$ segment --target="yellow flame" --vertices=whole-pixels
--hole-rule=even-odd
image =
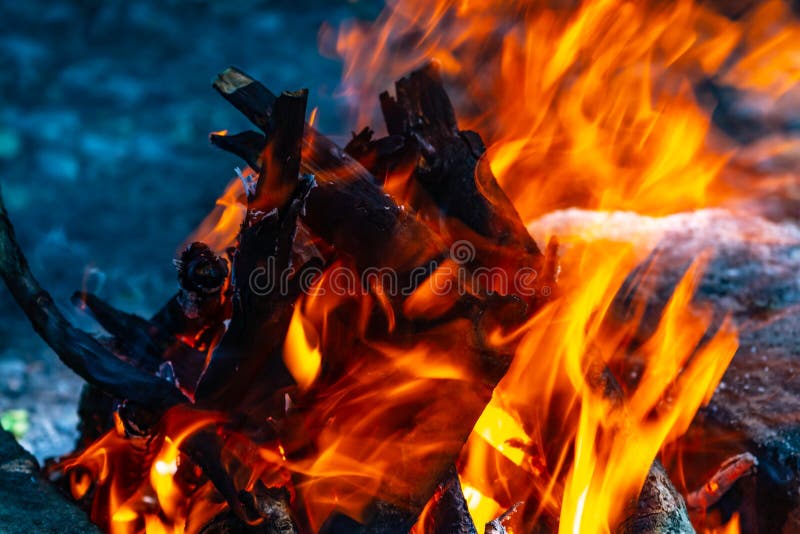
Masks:
[[[312,324],[302,316],[299,303],[295,308],[291,321],[288,328],[284,344],[283,359],[289,371],[301,389],[307,389],[314,381],[320,372],[321,358],[317,333]]]

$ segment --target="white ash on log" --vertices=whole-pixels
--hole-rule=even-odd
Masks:
[[[686,496],[712,479],[720,464],[735,454],[748,452],[758,460],[757,474],[742,478],[704,514],[712,529],[738,511],[742,532],[792,532],[800,529],[800,477],[798,472],[800,443],[800,390],[796,378],[800,353],[796,338],[800,327],[800,229],[794,221],[778,223],[750,215],[743,215],[716,208],[655,218],[624,212],[595,212],[571,209],[549,214],[531,223],[539,232],[562,235],[567,243],[572,238],[603,239],[634,244],[644,257],[653,244],[658,242],[655,275],[646,277],[636,289],[654,304],[652,313],[645,317],[642,336],[657,320],[659,311],[688,263],[703,253],[711,255],[694,300],[710,305],[719,317],[729,314],[739,330],[740,346],[708,406],[701,409],[680,445],[684,453],[683,472],[690,476],[680,491]],[[632,358],[621,377],[635,385],[642,363]],[[714,443],[717,453],[704,452]]]

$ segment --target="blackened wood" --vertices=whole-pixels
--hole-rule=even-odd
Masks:
[[[369,267],[390,267],[401,274],[423,266],[428,274],[450,251],[439,236],[419,220],[411,210],[397,204],[376,182],[375,178],[363,166],[328,139],[306,126],[303,138],[302,171],[313,174],[315,183],[306,194],[301,216],[302,221],[312,232],[332,245],[338,255],[351,258],[359,272]],[[399,479],[407,483],[382,488],[385,498],[396,503],[380,508],[397,512],[392,514],[366,513],[371,519],[363,526],[364,532],[390,532],[408,530],[453,463],[464,440],[491,395],[491,390],[510,362],[510,354],[484,345],[479,331],[484,328],[480,322],[489,315],[498,320],[501,316],[496,309],[477,310],[467,302],[472,298],[467,295],[457,317],[463,330],[454,353],[463,355],[484,379],[485,383],[469,384],[459,381],[442,381],[434,391],[428,391],[420,403],[429,403],[426,409],[436,412],[450,410],[444,399],[460,398],[462,412],[459,417],[447,419],[446,429],[443,421],[426,421],[409,430],[398,447],[411,447],[445,431],[452,445],[428,456],[424,462],[411,462],[399,468]],[[416,335],[430,327],[416,325],[404,320],[387,341],[399,336]],[[234,281],[243,279],[236,265],[239,258],[248,258],[243,243],[234,262]],[[271,391],[279,382],[280,373],[274,373],[264,390]],[[330,528],[341,529],[341,515],[331,519]],[[230,376],[208,368],[205,377]],[[241,401],[242,382],[236,380],[235,391]],[[242,363],[237,350],[229,362]],[[274,99],[265,96],[264,107],[273,105]],[[262,342],[263,353],[269,353],[271,344]],[[235,302],[233,311],[249,308]],[[250,371],[238,373],[248,378],[255,375]],[[274,116],[271,112],[261,112],[259,116]],[[422,407],[402,407],[419,411]],[[221,345],[216,352],[223,354]],[[438,334],[431,332],[432,340]]]
[[[67,366],[87,381],[116,396],[152,409],[162,410],[187,400],[181,392],[168,382],[138,369],[123,361],[106,349],[91,336],[70,324],[57,308],[51,297],[39,284],[33,275],[23,254],[15,239],[13,229],[0,194],[0,271],[10,291],[31,322],[35,330]]]
[[[328,138],[306,125],[303,134],[303,154],[301,170],[314,176],[316,183],[307,196],[303,220],[311,229],[342,252],[353,257],[363,266],[384,266],[406,269],[425,264],[447,250],[441,240],[424,225],[420,223],[383,191],[374,178],[364,167]],[[274,127],[271,119],[265,122],[264,117],[274,118],[273,110],[277,97],[261,84],[237,69],[230,68],[220,74],[215,86],[228,101],[235,100],[237,108],[256,125],[266,124],[264,132],[272,132]],[[239,98],[239,91],[247,89]],[[225,89],[220,91],[220,82]],[[255,159],[251,153],[248,159]]]
[[[255,519],[249,516],[247,507],[241,499],[238,491],[222,461],[223,440],[215,430],[201,430],[190,435],[181,445],[180,450],[189,456],[193,463],[202,469],[205,474],[227,502],[232,513],[244,524],[251,524]]]
[[[272,130],[272,108],[276,97],[266,87],[235,67],[230,67],[217,76],[212,85],[222,96],[258,127],[268,135]]]
[[[144,370],[151,374],[155,374],[162,361],[162,356],[169,346],[170,340],[156,325],[139,316],[118,310],[93,294],[86,292],[75,292],[72,297],[73,304],[87,309],[104,330],[113,336],[123,347],[131,363],[140,369]]]
[[[407,534],[416,522],[418,512],[409,512],[384,501],[376,500],[366,514],[366,520],[364,524],[357,521],[344,514],[334,513],[321,527],[318,534]]]
[[[283,92],[275,101],[272,117],[275,130],[264,150],[261,159],[262,164],[253,197],[247,200],[249,209],[267,211],[271,209],[281,209],[297,187],[300,170],[302,141],[304,131],[308,89],[303,89],[295,92]]]
[[[422,532],[429,534],[477,534],[477,530],[470,515],[461,487],[457,471],[453,465],[448,472],[445,480],[440,483],[432,499],[421,516]]]
[[[292,304],[299,294],[296,287],[288,288],[279,283],[279,278],[289,272],[297,218],[313,182],[299,179],[301,146],[304,129],[307,90],[284,94],[273,101],[275,107],[259,116],[271,116],[273,132],[261,158],[262,166],[257,187],[248,197],[248,210],[239,238],[239,244],[233,259],[233,311],[229,327],[212,357],[196,391],[196,401],[226,408],[240,407],[252,409],[275,404],[268,398],[282,388],[292,385],[293,381],[281,358],[280,351],[293,310]],[[242,398],[242,390],[261,395],[261,402]],[[272,285],[268,287],[256,286],[259,282]],[[256,388],[248,387],[255,383],[260,385]]]
[[[538,248],[524,226],[514,206],[499,186],[484,156],[486,147],[476,132],[459,130],[454,110],[443,84],[437,63],[430,63],[397,82],[395,86],[396,98],[384,92],[380,100],[389,135],[404,137],[408,145],[416,145],[420,157],[414,177],[431,196],[444,215],[455,218],[480,235],[502,246],[511,246],[521,250],[535,260],[541,255]]]
[[[237,134],[229,135],[210,134],[209,138],[212,144],[223,150],[227,151],[236,155],[241,158],[253,169],[258,171],[261,165],[259,159],[262,151],[266,144],[266,136],[253,131],[249,130]]]

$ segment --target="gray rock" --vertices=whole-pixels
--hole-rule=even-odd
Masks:
[[[36,460],[19,445],[9,433],[0,430],[0,532],[7,534],[80,534],[99,533],[98,529],[91,523],[83,512],[65,498],[54,488],[40,476]]]

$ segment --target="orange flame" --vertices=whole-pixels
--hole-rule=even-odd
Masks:
[[[345,62],[343,92],[360,109],[359,123],[379,124],[371,108],[363,105],[398,78],[432,58],[439,61],[443,71],[454,81],[451,85],[461,124],[484,135],[493,171],[525,220],[564,206],[628,210],[657,215],[721,203],[735,194],[722,175],[735,147],[724,146],[710,127],[710,112],[694,98],[692,88],[710,77],[775,99],[797,83],[800,29],[783,1],[767,1],[753,15],[733,21],[691,0],[664,3],[617,0],[588,0],[575,4],[542,1],[500,0],[411,0],[391,3],[374,24],[348,24],[336,32],[326,27],[322,42],[335,42],[335,51]],[[752,193],[752,181],[739,196]]]
[[[246,212],[246,199],[244,186],[240,178],[235,178],[229,184],[220,198],[216,201],[216,205],[195,230],[185,241],[181,251],[189,244],[196,241],[205,242],[217,255],[224,255],[227,248],[235,245],[242,222]],[[253,175],[252,169],[247,168],[242,173],[243,177]]]
[[[399,456],[405,469],[434,456],[460,450],[459,473],[469,509],[479,528],[518,501],[525,501],[524,528],[549,520],[562,532],[601,533],[612,531],[622,518],[625,504],[635,498],[660,450],[686,432],[698,408],[709,401],[738,344],[731,321],[716,317],[693,300],[707,258],[695,260],[672,290],[668,303],[653,316],[647,280],[656,276],[653,244],[599,241],[588,228],[579,235],[562,236],[560,296],[515,331],[493,331],[490,342],[517,344],[514,359],[463,448],[443,437],[437,415],[452,410],[451,398],[471,400],[479,380],[459,357],[469,351],[468,328],[456,321],[405,343],[367,342],[368,321],[379,314],[389,331],[397,327],[395,312],[413,318],[443,315],[454,302],[418,290],[397,307],[374,283],[365,296],[341,297],[331,291],[334,264],[322,276],[315,290],[295,304],[283,350],[283,360],[299,387],[288,395],[286,424],[300,434],[274,448],[258,446],[248,460],[250,482],[275,465],[294,473],[298,501],[313,531],[335,510],[359,518],[372,497],[409,490],[397,473]],[[751,15],[734,21],[693,0],[636,2],[623,0],[585,0],[581,3],[540,0],[393,0],[374,25],[354,24],[321,35],[345,61],[344,94],[367,112],[358,121],[378,124],[364,103],[429,58],[438,61],[448,80],[462,127],[478,131],[486,139],[491,168],[526,223],[563,207],[633,211],[658,217],[738,200],[743,194],[729,181],[730,161],[752,157],[713,128],[709,104],[697,98],[694,89],[709,78],[772,100],[785,94],[800,79],[800,29],[779,0],[768,0]],[[104,491],[93,500],[93,515],[114,532],[183,532],[188,518],[219,511],[210,487],[184,488],[175,478],[185,465],[179,447],[188,434],[217,420],[167,417],[155,450],[112,431],[66,464],[75,498],[86,497],[94,486]],[[220,252],[235,244],[245,209],[243,182],[235,179],[193,236]],[[421,421],[413,432],[398,434],[394,420]],[[387,180],[387,191],[402,191],[405,175]],[[138,479],[119,467],[131,462],[140,469]],[[723,532],[739,531],[738,516]],[[356,354],[341,355],[341,347],[357,347]]]

